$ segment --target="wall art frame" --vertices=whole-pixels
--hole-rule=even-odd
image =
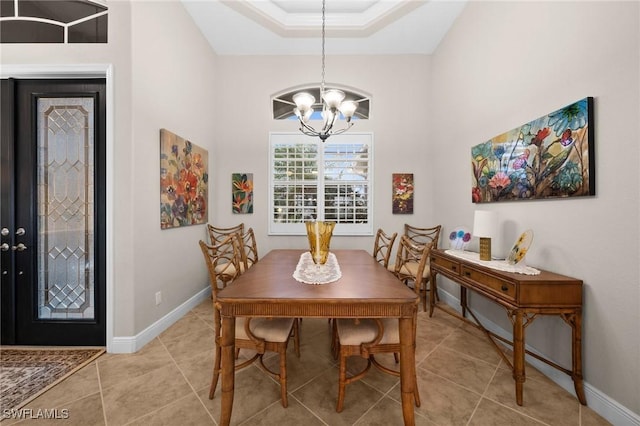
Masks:
[[[594,123],[593,97],[586,97],[471,148],[472,178],[472,202],[476,203],[589,196],[595,195]]]
[[[414,177],[413,173],[392,173],[392,214],[413,214],[414,206]]]
[[[208,223],[208,154],[207,150],[165,129],[160,129],[160,223],[161,229],[166,229],[193,225],[204,224]]]
[[[232,173],[232,212],[235,214],[253,214],[253,173]]]

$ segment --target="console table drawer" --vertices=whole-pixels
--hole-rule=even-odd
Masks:
[[[439,266],[458,275],[460,274],[460,264],[441,257],[431,257],[431,263]]]
[[[516,299],[516,286],[511,282],[503,280],[462,265],[461,268],[461,273],[462,277],[472,280],[475,282],[482,282],[483,288],[492,290],[502,296],[514,300]]]

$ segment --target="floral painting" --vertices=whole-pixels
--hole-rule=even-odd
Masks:
[[[202,148],[165,129],[160,129],[160,203],[161,229],[165,229],[177,227],[207,223],[208,219],[207,211],[208,189],[208,152]]]
[[[242,214],[253,213],[253,173],[232,173],[232,210],[234,214]]]
[[[393,195],[392,196],[392,210],[393,214],[413,214],[414,188],[414,183],[413,174],[406,174],[394,173],[392,176]]]
[[[472,147],[472,203],[480,203],[513,200],[538,199],[595,195],[595,177],[593,113],[593,98],[587,97],[478,145]]]

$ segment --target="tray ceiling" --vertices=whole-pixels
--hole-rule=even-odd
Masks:
[[[320,54],[320,45],[322,0],[181,0],[185,7],[216,53],[223,55],[293,55]],[[464,7],[467,1],[417,0],[326,0],[326,54],[428,54],[432,53]]]

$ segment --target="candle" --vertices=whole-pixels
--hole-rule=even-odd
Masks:
[[[319,227],[319,223],[316,219],[315,226],[316,248],[316,252],[315,255],[316,259],[316,263],[320,263],[320,242]]]

